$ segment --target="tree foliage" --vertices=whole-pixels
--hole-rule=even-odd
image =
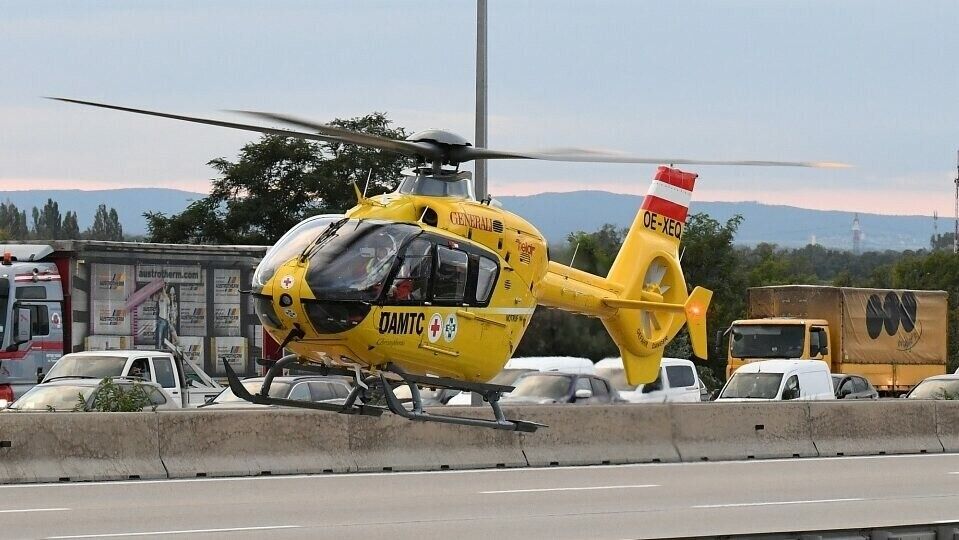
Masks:
[[[61,238],[62,218],[58,203],[49,198],[42,209],[33,208],[32,212],[33,228],[32,232],[35,238],[42,239],[49,239],[53,240]]]
[[[107,210],[106,205],[100,204],[95,212],[93,224],[86,232],[84,236],[89,239],[94,240],[119,241],[123,241],[123,233],[117,212],[113,207]]]
[[[29,234],[29,229],[27,223],[26,212],[18,209],[16,205],[9,201],[0,203],[0,237],[18,240],[27,238]]]
[[[221,157],[208,162],[218,173],[209,196],[193,203],[182,213],[170,216],[159,213],[146,214],[151,241],[174,243],[261,244],[271,244],[302,219],[321,213],[341,213],[356,203],[354,182],[364,190],[369,175],[368,196],[395,189],[401,168],[411,165],[409,158],[353,145],[314,142],[267,135],[242,147],[236,162]],[[391,127],[391,121],[382,113],[373,113],[367,116],[330,122],[335,126],[396,139],[407,137],[405,129]]]

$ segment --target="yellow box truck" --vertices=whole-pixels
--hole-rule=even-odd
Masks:
[[[863,374],[884,396],[902,393],[928,376],[945,374],[947,359],[947,293],[942,291],[893,290],[801,285],[753,287],[747,290],[747,319],[734,321],[729,329],[727,378],[739,367],[748,362],[774,358],[819,359],[830,365],[831,373]]]

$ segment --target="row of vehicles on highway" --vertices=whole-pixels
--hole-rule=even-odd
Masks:
[[[503,396],[501,403],[508,405],[539,404],[597,404],[716,401],[722,402],[851,399],[879,399],[879,393],[865,377],[857,375],[831,374],[826,363],[816,360],[765,360],[742,365],[721,389],[708,394],[692,362],[684,359],[664,358],[661,364],[659,377],[653,382],[636,386],[627,385],[620,360],[612,357],[593,364],[589,359],[566,357],[514,358],[495,380],[496,384],[515,386],[514,391]],[[208,409],[265,407],[242,400],[179,355],[160,351],[119,351],[74,352],[63,356],[36,386],[8,407],[6,411],[92,411],[105,378],[126,391],[138,386],[144,390],[153,409],[196,407]],[[350,393],[352,381],[347,378],[310,375],[291,375],[274,378],[269,392],[272,397],[306,401],[342,404]],[[942,375],[928,378],[914,388],[906,397],[922,399],[959,399],[959,375]],[[470,405],[471,395],[445,389],[433,390],[423,389],[424,405]],[[252,394],[260,391],[263,377],[246,378],[242,383]],[[401,386],[396,389],[397,398],[409,401],[408,388]]]

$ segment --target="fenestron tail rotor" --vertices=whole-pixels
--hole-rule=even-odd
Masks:
[[[277,113],[246,111],[236,111],[259,118],[292,125],[310,131],[298,131],[188,116],[67,98],[52,97],[54,100],[139,114],[280,136],[327,142],[351,144],[417,157],[423,162],[432,163],[435,170],[446,164],[454,165],[478,159],[524,159],[554,161],[598,163],[672,164],[809,167],[818,168],[843,168],[849,165],[833,162],[809,161],[730,160],[706,160],[682,158],[654,158],[628,155],[602,150],[579,149],[575,148],[531,151],[513,151],[474,147],[469,142],[455,134],[439,130],[431,130],[416,133],[404,141],[350,130]]]

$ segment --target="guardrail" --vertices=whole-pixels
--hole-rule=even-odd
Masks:
[[[389,416],[371,418],[292,409],[248,410],[191,410],[144,413],[0,413],[0,483],[78,481],[308,473],[321,473],[704,461],[959,451],[959,402],[902,400],[873,402],[700,403],[599,406],[543,406],[513,407],[507,412],[512,416],[549,425],[534,433],[516,433],[462,426],[416,422]],[[481,414],[478,409],[460,408],[458,414]]]

